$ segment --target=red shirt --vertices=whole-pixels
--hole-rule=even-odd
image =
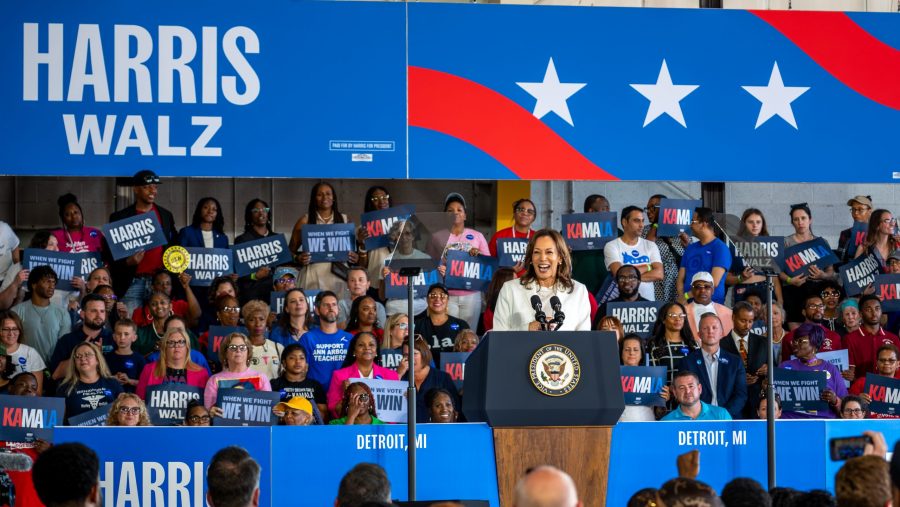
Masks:
[[[497,257],[497,239],[514,238],[530,239],[534,234],[533,230],[529,229],[527,233],[519,233],[515,232],[514,228],[510,227],[511,228],[506,228],[496,232],[491,238],[488,245],[491,257]]]
[[[836,332],[830,330],[820,325],[825,333],[825,339],[822,346],[818,351],[825,352],[844,349],[840,335]],[[782,341],[782,362],[789,361],[793,354],[792,341],[794,331],[785,334]],[[851,351],[850,364],[854,364]]]
[[[876,373],[875,362],[877,358],[877,350],[883,345],[888,344],[892,344],[900,348],[900,338],[880,327],[877,333],[873,335],[866,332],[862,326],[857,331],[847,334],[844,338],[849,357],[849,362],[851,366],[855,366],[855,379],[865,378],[866,373]]]
[[[162,259],[164,247],[160,246],[147,250],[141,262],[137,265],[136,272],[137,275],[151,275],[163,267]],[[158,222],[162,224],[162,219],[155,204],[153,204],[151,209],[156,214]]]
[[[138,308],[134,311],[131,319],[140,327],[145,326],[151,323],[153,319],[149,312],[149,307],[146,305]],[[184,300],[171,300],[172,312],[176,315],[185,319],[188,315],[189,304]]]

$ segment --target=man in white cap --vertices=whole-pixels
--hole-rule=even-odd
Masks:
[[[729,334],[733,328],[732,315],[732,310],[725,306],[712,301],[714,286],[713,276],[708,272],[699,270],[691,279],[690,292],[691,300],[686,306],[688,324],[695,339],[699,339],[699,329],[700,317],[707,313],[715,313],[722,322],[724,335]]]

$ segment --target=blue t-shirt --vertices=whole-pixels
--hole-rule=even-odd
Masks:
[[[67,419],[112,403],[123,391],[121,386],[115,378],[107,378],[101,377],[97,382],[89,384],[77,381],[71,393],[68,392],[69,384],[62,384],[58,387],[57,396],[65,398],[66,411],[65,415]]]
[[[331,376],[335,370],[340,368],[345,358],[349,343],[352,338],[351,334],[343,330],[339,330],[333,334],[324,333],[320,328],[316,327],[305,333],[301,338],[299,342],[306,354],[309,370],[307,377],[312,379],[324,386],[330,385]]]
[[[699,242],[692,243],[686,247],[680,266],[685,269],[684,285],[681,289],[681,293],[690,292],[691,279],[695,273],[703,271],[711,273],[714,266],[722,268],[727,272],[731,265],[732,257],[727,245],[716,237],[709,243],[704,245]],[[724,304],[725,296],[725,276],[723,276],[713,292],[712,300],[720,304]]]
[[[120,355],[114,352],[103,354],[110,371],[114,375],[121,372],[125,373],[129,379],[138,380],[141,372],[146,364],[144,357],[140,354],[134,351],[131,355]],[[134,393],[137,387],[130,385],[123,385],[124,392]]]
[[[710,405],[700,401],[701,406],[701,410],[697,418],[693,420],[733,420],[727,410],[721,407]],[[662,418],[663,421],[673,421],[692,420],[689,416],[685,415],[678,405],[674,410]]]

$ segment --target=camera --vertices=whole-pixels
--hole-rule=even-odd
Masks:
[[[369,394],[365,393],[361,394],[360,394],[359,398],[360,402],[364,404],[368,404],[370,400],[370,398]]]

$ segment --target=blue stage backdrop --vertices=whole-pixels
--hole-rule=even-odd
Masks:
[[[268,177],[413,178],[886,182],[900,179],[900,158],[894,148],[900,113],[900,17],[887,13],[598,8],[533,6],[271,1],[250,10],[238,0],[181,2],[172,1],[54,1],[0,3],[0,64],[6,78],[0,84],[0,175],[125,175],[147,166],[165,175]]]

